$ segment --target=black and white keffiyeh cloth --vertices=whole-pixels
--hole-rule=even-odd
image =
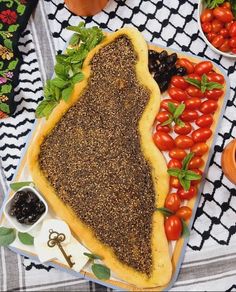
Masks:
[[[12,179],[25,145],[26,140],[34,122],[34,111],[37,105],[42,99],[42,88],[45,81],[52,75],[55,54],[62,51],[70,35],[65,28],[69,25],[76,25],[79,21],[84,20],[87,26],[98,25],[103,28],[113,31],[124,26],[135,26],[142,32],[146,40],[165,46],[169,46],[184,51],[212,60],[221,66],[227,73],[231,83],[230,95],[217,139],[199,206],[191,234],[184,261],[177,281],[172,289],[174,291],[236,291],[236,187],[226,179],[221,170],[220,162],[222,149],[236,136],[236,122],[235,118],[236,102],[236,64],[234,60],[225,58],[213,52],[204,42],[198,29],[197,18],[197,0],[181,0],[177,1],[167,0],[110,0],[105,10],[93,17],[81,18],[70,13],[61,0],[40,0],[36,10],[20,39],[19,48],[23,56],[23,63],[20,69],[19,83],[15,91],[15,98],[18,104],[16,112],[12,118],[0,121],[0,154],[2,167],[1,188],[0,192],[1,196],[6,192],[7,184]],[[43,290],[52,291],[87,291],[92,290],[101,291],[112,290],[107,288],[40,264],[15,254],[4,248],[0,248],[0,291],[14,290],[35,291]]]

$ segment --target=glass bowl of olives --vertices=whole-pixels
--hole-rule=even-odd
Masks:
[[[48,206],[46,202],[36,189],[30,186],[20,188],[18,191],[17,191],[9,198],[5,204],[4,209],[4,213],[8,221],[17,231],[22,232],[28,232],[31,230],[44,219],[48,212]]]

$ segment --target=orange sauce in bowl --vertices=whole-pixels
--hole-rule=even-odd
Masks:
[[[221,163],[223,171],[225,175],[229,180],[235,184],[236,184],[236,139],[235,139],[229,143],[224,150],[222,154]]]

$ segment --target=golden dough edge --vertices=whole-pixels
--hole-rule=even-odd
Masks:
[[[103,262],[112,269],[116,276],[127,282],[136,286],[145,288],[166,285],[170,281],[172,273],[172,266],[169,252],[169,248],[164,229],[164,218],[159,212],[155,212],[153,218],[152,247],[153,269],[150,278],[143,274],[124,264],[118,260],[111,249],[96,239],[92,230],[85,225],[82,221],[77,218],[69,206],[65,204],[57,195],[53,188],[44,176],[39,166],[38,158],[40,151],[40,146],[43,142],[45,138],[71,106],[76,103],[86,86],[90,73],[90,68],[89,64],[94,55],[104,46],[115,40],[118,36],[126,35],[131,41],[138,57],[138,61],[136,67],[137,78],[142,85],[150,90],[150,99],[139,122],[139,130],[141,141],[141,146],[144,155],[152,170],[152,174],[156,196],[156,206],[163,207],[165,198],[168,192],[169,186],[169,178],[167,171],[166,163],[161,153],[154,144],[152,138],[152,127],[156,114],[159,110],[160,102],[160,93],[157,85],[149,73],[147,65],[148,58],[147,49],[147,45],[141,34],[136,29],[124,28],[106,37],[104,41],[89,53],[84,63],[83,70],[85,77],[83,81],[75,85],[73,92],[68,102],[61,101],[59,105],[54,110],[39,133],[37,134],[29,148],[28,155],[28,165],[34,182],[39,190],[43,193],[49,204],[56,214],[68,223],[73,232],[84,245],[94,253],[103,257]]]

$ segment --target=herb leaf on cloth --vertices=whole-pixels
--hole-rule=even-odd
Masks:
[[[16,233],[14,229],[12,228],[0,227],[0,246],[7,246],[11,244],[15,239],[16,237]]]

